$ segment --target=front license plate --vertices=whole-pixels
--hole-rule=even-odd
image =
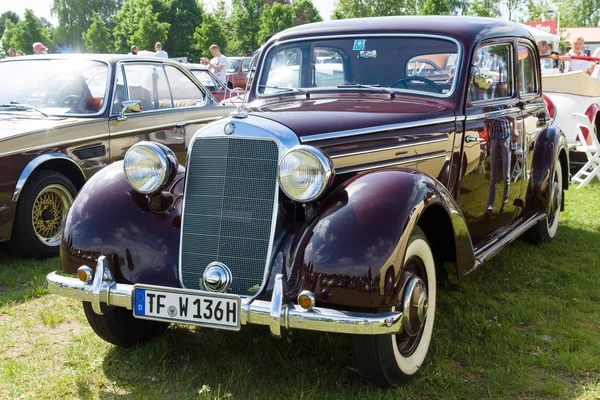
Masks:
[[[216,294],[183,289],[169,288],[141,285],[134,285],[134,317],[138,318],[203,326],[229,330],[240,330],[241,297],[228,294]]]

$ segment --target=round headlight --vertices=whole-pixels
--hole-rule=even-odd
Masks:
[[[301,202],[310,202],[318,198],[332,181],[333,177],[333,170],[331,161],[325,154],[318,149],[310,146],[299,146],[292,149],[284,155],[279,164],[278,171],[279,182],[281,187],[285,194],[293,200]]]
[[[124,171],[126,179],[130,186],[135,190],[144,194],[149,194],[159,191],[167,182],[171,174],[172,168],[171,164],[165,152],[158,144],[151,142],[141,142],[132,146],[127,152],[124,158]]]

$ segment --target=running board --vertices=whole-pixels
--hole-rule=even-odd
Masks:
[[[473,270],[477,268],[487,260],[494,256],[502,249],[515,240],[530,228],[543,219],[546,218],[546,213],[538,213],[533,215],[521,223],[516,222],[518,226],[513,230],[512,230],[505,236],[492,243],[485,246],[475,251],[475,255],[476,261]]]

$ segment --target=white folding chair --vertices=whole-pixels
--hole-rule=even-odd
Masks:
[[[577,128],[578,145],[576,146],[576,150],[586,154],[588,161],[575,175],[571,180],[579,183],[577,189],[583,188],[596,176],[600,181],[600,144],[597,137],[596,129],[591,123],[586,115],[578,113],[573,114]],[[588,144],[586,139],[580,127],[585,127],[588,131],[592,143]]]

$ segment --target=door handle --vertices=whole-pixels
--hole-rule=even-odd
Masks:
[[[185,130],[185,123],[177,123],[173,129],[174,132],[176,132],[180,130],[182,131]]]
[[[465,138],[465,140],[467,143],[478,142],[485,142],[485,139],[482,138],[469,135],[468,134]]]

